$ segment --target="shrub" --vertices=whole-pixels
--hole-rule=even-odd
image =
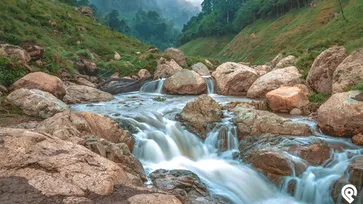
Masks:
[[[322,103],[326,101],[329,97],[329,95],[324,93],[315,93],[308,96],[310,102],[318,103]]]
[[[17,80],[23,76],[27,73],[23,67],[16,62],[14,60],[14,62],[9,59],[3,57],[1,58],[0,59],[0,84],[7,86],[9,86],[15,82]]]
[[[363,81],[358,84],[354,86],[352,86],[348,89],[351,90],[358,90],[362,92],[363,92]]]

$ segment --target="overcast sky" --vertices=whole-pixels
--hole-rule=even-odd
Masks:
[[[200,4],[204,1],[202,0],[187,0],[193,3],[195,5],[200,6]]]

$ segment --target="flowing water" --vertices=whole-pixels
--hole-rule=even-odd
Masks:
[[[163,90],[163,86],[165,79],[160,79],[158,80],[147,82],[141,87],[140,92],[149,93],[155,93],[162,94]]]
[[[88,111],[108,115],[114,118],[120,118],[127,121],[138,130],[134,135],[136,142],[133,153],[142,162],[147,174],[157,169],[187,169],[197,174],[208,187],[212,194],[221,195],[236,204],[245,203],[276,203],[280,204],[301,203],[314,203],[318,204],[333,203],[330,197],[330,186],[337,179],[343,176],[348,165],[354,156],[361,156],[363,152],[346,140],[326,136],[317,131],[316,124],[303,117],[296,117],[290,118],[297,123],[306,123],[312,127],[315,136],[323,139],[331,146],[338,146],[342,149],[332,152],[332,158],[322,166],[314,167],[308,167],[306,171],[298,177],[287,177],[279,188],[268,181],[265,177],[250,166],[236,159],[238,152],[238,140],[236,134],[236,128],[231,121],[230,113],[224,112],[225,117],[208,134],[204,142],[192,133],[187,131],[180,123],[175,121],[175,115],[180,112],[187,102],[194,100],[197,96],[175,96],[161,95],[166,98],[166,102],[160,102],[154,99],[160,96],[163,80],[144,85],[140,92],[136,92],[117,95],[114,101],[84,105],[76,105],[71,108],[80,111]],[[249,101],[250,99],[234,97],[228,97],[212,94],[214,99],[222,104],[232,101]],[[296,190],[293,196],[288,194],[288,185],[292,180],[296,182]]]

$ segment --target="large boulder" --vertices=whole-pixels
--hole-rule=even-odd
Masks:
[[[197,132],[199,136],[204,140],[206,136],[206,130],[209,124],[220,121],[222,116],[222,109],[221,105],[217,103],[214,99],[207,95],[200,95],[195,101],[189,102],[186,105],[183,109],[180,115],[180,119],[186,124],[187,128],[193,132]]]
[[[332,88],[333,76],[334,72],[338,66],[348,55],[346,49],[342,46],[333,46],[323,52],[315,59],[307,77],[307,81],[311,88],[318,92],[322,93],[331,94],[332,92]]]
[[[238,104],[232,111],[234,114],[233,122],[237,127],[238,136],[240,141],[245,137],[257,134],[264,133],[269,133],[282,135],[301,136],[308,136],[312,134],[309,126],[305,124],[299,123],[295,123],[292,121],[267,111],[257,110],[253,107],[245,104]]]
[[[70,142],[64,141],[56,137],[50,135],[19,129],[12,129],[4,128],[0,130],[0,136],[2,143],[0,150],[0,177],[21,177],[26,179],[31,186],[40,191],[42,194],[50,196],[54,195],[73,196],[81,197],[93,193],[101,195],[106,195],[112,192],[115,184],[128,184],[129,181],[125,172],[113,162],[93,153],[84,147]]]
[[[33,72],[35,73],[30,73],[15,82],[10,88],[10,90],[14,90],[23,88],[30,89],[37,89],[42,90],[48,92],[52,94],[58,98],[61,99],[65,96],[66,92],[66,88],[62,80],[55,76],[50,75],[42,72]]]
[[[290,55],[286,57],[281,59],[278,63],[277,63],[275,68],[277,69],[284,68],[292,66],[295,66],[296,64],[297,58],[295,56],[291,55]]]
[[[303,81],[300,77],[302,76],[296,67],[286,67],[288,68],[277,69],[270,72],[262,76],[255,81],[248,90],[247,95],[247,97],[254,98],[265,98],[266,93],[267,93],[280,87],[281,86],[293,86],[297,84],[301,84],[304,82]]]
[[[159,189],[173,194],[182,201],[186,204],[217,204],[226,203],[219,197],[211,197],[211,196],[206,186],[200,179],[197,175],[192,172],[188,170],[168,170],[160,169],[151,173],[150,176],[154,186]]]
[[[141,69],[138,73],[138,77],[141,79],[145,79],[151,77],[152,76],[150,72],[149,71],[145,69]]]
[[[36,44],[30,43],[26,43],[22,45],[22,48],[28,52],[32,60],[38,60],[44,57],[45,51],[46,50],[42,47]]]
[[[343,92],[348,90],[350,85],[351,86],[356,85],[362,81],[363,81],[363,48],[360,49],[354,52],[346,58],[340,64],[335,70],[333,76],[333,93]]]
[[[163,56],[166,58],[175,60],[179,65],[183,67],[187,67],[187,58],[181,50],[174,48],[168,48],[168,49],[164,51]]]
[[[164,58],[160,58],[160,60],[158,60],[158,64],[156,70],[154,74],[154,79],[163,78],[167,78],[175,74],[183,69],[181,66],[172,59],[169,61]]]
[[[104,92],[95,88],[89,87],[90,86],[76,85],[71,85],[66,88],[66,92],[67,92],[63,99],[64,102],[68,104],[75,104],[88,103],[105,101],[109,101],[114,99],[114,98],[110,93]]]
[[[0,44],[0,57],[10,57],[26,63],[30,61],[31,59],[31,57],[27,51],[20,47],[12,45],[6,44]]]
[[[210,72],[207,66],[200,62],[197,63],[191,66],[191,69],[198,73],[199,75],[204,76],[210,76]]]
[[[189,95],[195,95],[205,93],[207,89],[207,86],[204,79],[194,71],[185,69],[183,69],[172,76],[166,79],[164,83],[164,88],[166,92],[170,94]]]
[[[357,95],[363,95],[358,91],[349,91],[351,92],[337,93],[332,96],[318,109],[317,113],[318,127],[326,134],[334,136],[347,136],[351,137],[355,135],[363,132],[363,101],[356,100]]]
[[[249,67],[236,63],[230,62],[226,62],[218,67],[214,73],[212,74],[215,79],[217,92],[218,94],[227,95],[231,95],[240,96],[245,95],[250,87],[255,81],[258,77],[258,73],[253,69]]]
[[[12,103],[21,109],[25,114],[36,117],[47,118],[51,117],[57,113],[65,111],[69,109],[68,106],[51,94],[37,89],[25,89],[21,88],[23,89],[18,89],[14,91],[7,96],[7,99]]]
[[[76,84],[81,85],[88,86],[94,88],[96,88],[96,85],[85,78],[83,77],[77,77],[76,82]]]
[[[271,91],[266,94],[266,99],[272,111],[277,112],[289,113],[292,110],[296,108],[296,109],[300,109],[305,106],[309,104],[309,101],[307,96],[304,92],[304,91],[297,87],[281,87],[277,89],[272,91]]]

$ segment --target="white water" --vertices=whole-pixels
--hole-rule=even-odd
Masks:
[[[206,77],[203,77],[207,85],[208,94],[214,94],[214,82],[213,78],[209,76],[204,76]]]
[[[117,95],[115,101],[91,105],[77,105],[72,107],[77,110],[95,112],[125,119],[135,126],[140,131],[134,135],[137,141],[134,148],[134,153],[142,162],[147,172],[151,172],[157,169],[187,169],[197,174],[207,185],[211,193],[224,196],[232,202],[237,204],[242,203],[300,203],[329,204],[333,202],[330,196],[330,185],[343,175],[353,156],[362,155],[362,151],[357,150],[357,146],[344,139],[329,137],[320,133],[316,128],[316,124],[303,117],[290,118],[297,123],[304,123],[310,125],[314,131],[314,135],[326,141],[336,151],[331,153],[333,158],[320,167],[308,167],[306,171],[298,177],[286,177],[280,188],[274,186],[262,175],[248,165],[234,159],[238,145],[235,128],[231,122],[228,112],[225,112],[226,117],[208,133],[207,139],[203,142],[195,135],[187,131],[177,122],[170,119],[183,108],[187,102],[193,100],[195,96],[172,96],[163,95],[167,100],[163,103],[152,100],[153,95],[134,93]],[[242,98],[225,97],[213,94],[212,96],[218,101],[225,103],[229,101],[246,100]],[[291,197],[287,193],[290,180],[295,180],[297,184],[295,194]],[[301,158],[292,155],[297,161]],[[116,116],[116,112],[122,114]]]
[[[163,90],[163,86],[165,79],[158,79],[160,80],[151,81],[146,83],[140,88],[140,92],[149,93],[155,93],[162,94]]]

